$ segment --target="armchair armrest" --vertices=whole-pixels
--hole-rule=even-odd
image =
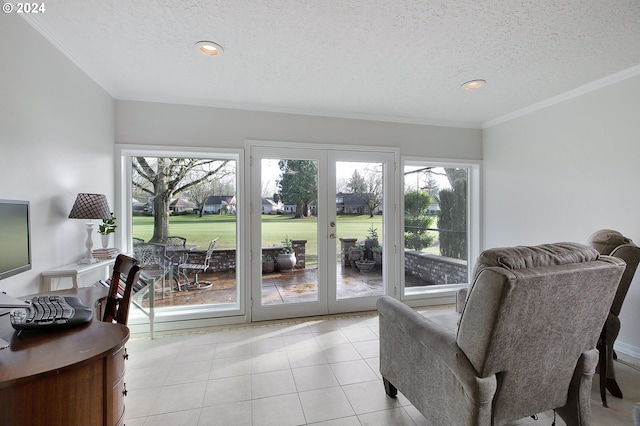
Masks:
[[[468,287],[466,287],[458,290],[456,294],[456,312],[462,314],[466,301],[466,300],[468,293]]]
[[[383,297],[378,300],[378,306],[380,329],[380,371],[383,377],[412,401],[421,412],[426,412],[426,406],[437,406],[440,419],[428,419],[435,424],[465,424],[464,418],[486,419],[477,424],[489,424],[492,400],[498,384],[494,375],[484,378],[479,377],[467,357],[457,345],[455,332],[419,314],[395,299],[388,297]]]

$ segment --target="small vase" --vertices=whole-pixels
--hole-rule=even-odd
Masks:
[[[109,234],[101,234],[101,238],[102,248],[108,248],[110,236]]]

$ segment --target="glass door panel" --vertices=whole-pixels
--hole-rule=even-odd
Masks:
[[[260,263],[252,262],[252,316],[258,320],[374,309],[377,298],[386,293],[387,269],[382,267],[384,254],[383,244],[394,239],[388,223],[390,219],[384,212],[385,206],[395,206],[395,201],[387,195],[390,180],[386,176],[395,156],[390,153],[366,153],[351,151],[253,146],[251,150],[251,189],[261,188],[251,194],[252,213],[251,217],[252,235],[252,258],[260,256]],[[293,267],[280,265],[280,258],[286,257],[284,251],[294,251],[295,263]],[[363,247],[361,258],[356,260],[349,256],[357,244]]]
[[[291,149],[252,147],[251,188],[261,188],[251,194],[252,258],[259,256],[261,262],[253,262],[252,273],[252,315],[254,320],[258,320],[323,314],[327,313],[326,299],[327,289],[326,269],[322,267],[325,261],[326,241],[326,206],[318,201],[320,192],[326,190],[326,184],[320,177],[320,171],[326,167],[326,156],[323,151],[303,149]]]
[[[346,299],[385,295],[383,276],[382,248],[384,231],[383,208],[384,193],[383,176],[384,164],[376,162],[335,161],[336,191],[335,202],[336,222],[339,236],[336,240],[336,270],[337,300]]]
[[[261,187],[263,191],[261,199],[261,254],[262,258],[261,291],[261,305],[289,304],[318,301],[318,231],[316,210],[317,202],[318,161],[314,160],[262,158],[261,163]]]

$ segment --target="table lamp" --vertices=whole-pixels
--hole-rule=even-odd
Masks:
[[[83,219],[90,219],[87,223],[87,239],[85,244],[86,248],[86,252],[84,258],[78,262],[81,264],[90,264],[99,262],[92,255],[94,223],[90,221],[93,219],[110,219],[110,211],[106,196],[102,194],[78,193],[77,197],[68,218]]]

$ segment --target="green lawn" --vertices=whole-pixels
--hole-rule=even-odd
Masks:
[[[169,216],[169,234],[187,238],[188,244],[194,244],[203,248],[207,247],[211,239],[218,238],[216,247],[225,248],[236,247],[236,215],[206,215],[201,218],[196,215]],[[315,217],[304,219],[293,219],[293,215],[262,215],[262,247],[281,246],[286,235],[291,239],[306,239],[308,253],[317,253],[317,221]],[[364,239],[371,225],[376,228],[381,241],[382,238],[382,216],[378,215],[371,218],[367,215],[346,215],[337,217],[337,237]],[[147,216],[133,216],[133,236],[148,241],[153,233],[153,217]]]
[[[211,239],[218,238],[216,247],[225,248],[231,248],[236,247],[236,216],[232,215],[206,215],[201,218],[196,215],[178,215],[169,217],[169,234],[173,236],[181,236],[187,238],[187,244],[197,245],[202,248],[207,248]],[[133,236],[147,241],[153,236],[153,217],[149,216],[133,216]]]
[[[197,245],[202,248],[207,248],[211,239],[218,238],[216,248],[236,248],[236,215],[206,215],[201,218],[196,215],[169,216],[169,234],[187,238],[187,244]],[[306,239],[307,265],[313,265],[317,263],[317,221],[315,217],[304,219],[294,219],[292,215],[262,215],[262,247],[281,246],[286,235],[291,239]],[[337,217],[336,235],[337,253],[339,253],[339,238],[356,238],[363,242],[372,224],[377,230],[380,243],[384,243],[382,239],[382,215],[377,215],[371,218],[367,215],[343,215]],[[133,236],[148,241],[153,233],[153,217],[147,216],[133,216]],[[435,247],[430,247],[424,251],[439,255],[439,249]]]

